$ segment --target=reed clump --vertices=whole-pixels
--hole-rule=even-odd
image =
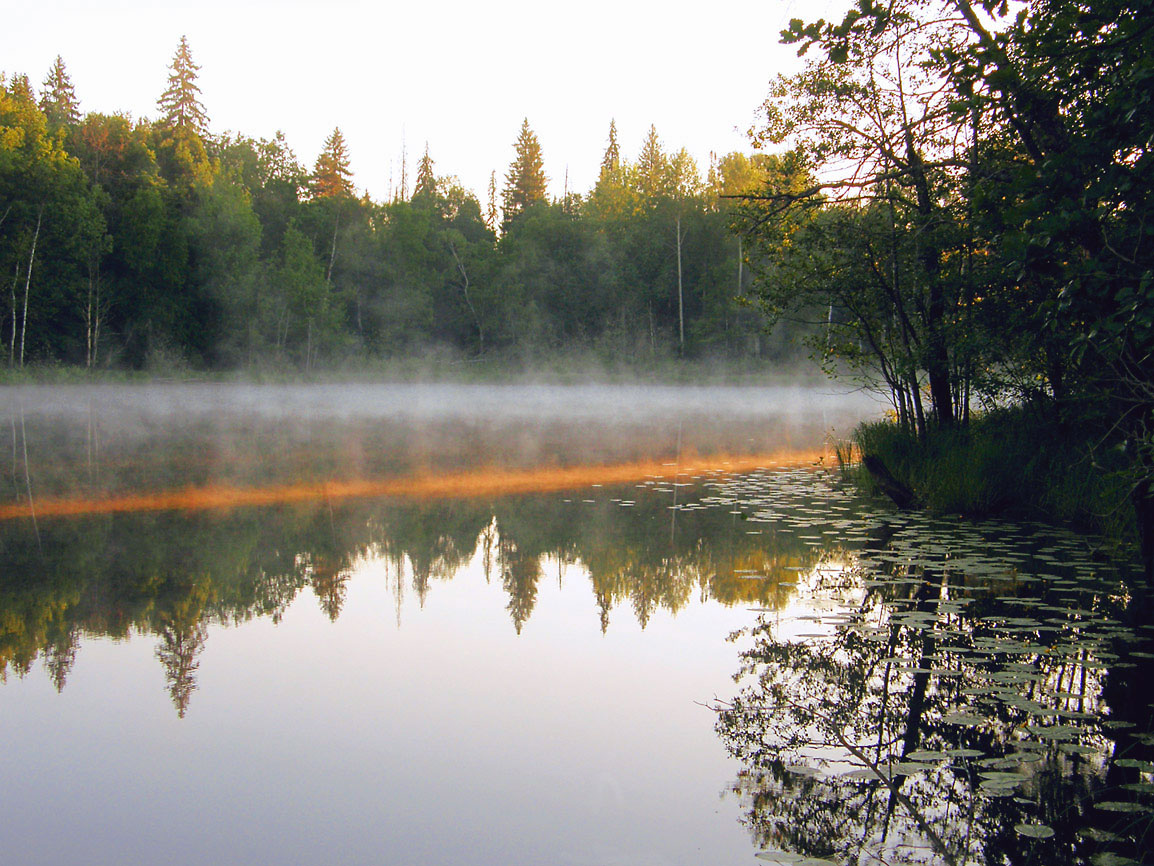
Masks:
[[[1130,484],[1122,451],[1101,443],[1078,427],[1045,420],[1025,406],[986,412],[963,428],[933,430],[921,438],[889,421],[869,422],[856,429],[853,441],[861,455],[878,459],[895,479],[911,491],[917,505],[939,513],[954,513],[970,517],[1009,516],[1063,524],[1131,543],[1136,536],[1128,500]],[[878,484],[860,464],[852,473],[859,484],[878,493]]]

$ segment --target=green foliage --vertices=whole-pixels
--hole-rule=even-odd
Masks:
[[[807,303],[829,302],[827,359],[847,365],[890,392],[901,424],[927,439],[935,428],[966,424],[971,401],[993,406],[1015,401],[1046,406],[1046,418],[1076,421],[1100,447],[1124,449],[1130,484],[1114,487],[1115,510],[1134,492],[1150,580],[1154,582],[1154,244],[1150,244],[1152,96],[1154,35],[1148,2],[1120,0],[1088,7],[1055,2],[1009,4],[995,0],[902,0],[893,4],[858,3],[838,23],[792,21],[783,39],[815,54],[803,72],[774,82],[759,141],[795,144],[821,181],[800,192],[771,191],[754,199],[771,203],[765,216],[748,207],[745,230],[777,259],[766,271],[782,282],[763,284],[761,294],[772,313],[804,309]],[[985,493],[959,489],[957,500],[980,506]],[[801,204],[809,208],[808,222],[796,216]]]
[[[758,359],[777,352],[748,300],[748,255],[728,230],[730,205],[717,196],[736,187],[736,170],[712,171],[707,185],[685,149],[665,151],[653,129],[637,161],[624,158],[612,122],[601,177],[588,195],[571,189],[561,202],[549,203],[539,142],[525,121],[504,191],[505,223],[498,226],[498,183],[494,171],[487,209],[452,176],[439,176],[427,150],[417,167],[413,198],[381,204],[354,194],[348,147],[337,127],[309,173],[279,132],[270,140],[210,133],[187,40],[180,41],[155,121],[92,113],[80,118],[74,90],[60,60],[49,75],[38,105],[26,77],[14,76],[4,86],[0,167],[0,337],[9,360],[18,367],[21,337],[27,364],[76,363],[88,369],[154,369],[182,375],[205,369],[315,370],[319,366],[365,369],[409,355],[491,360],[496,367],[547,364],[543,356],[660,366],[676,355]],[[22,301],[28,283],[28,316]]]
[[[426,145],[425,151],[418,165],[412,198],[428,201],[432,200],[436,195],[437,187],[433,161],[429,155],[428,146]]]

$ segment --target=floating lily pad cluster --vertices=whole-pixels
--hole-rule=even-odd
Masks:
[[[743,637],[751,643],[737,677],[744,687],[733,701],[719,706],[718,734],[744,767],[733,789],[747,807],[747,821],[764,860],[780,863],[1031,862],[1114,864],[1149,862],[1154,846],[1154,652],[1154,628],[1133,622],[1135,586],[1117,564],[1098,561],[1090,539],[1048,526],[999,522],[972,523],[917,513],[899,513],[865,500],[828,473],[799,470],[715,479],[708,504],[742,511],[754,531],[808,537],[818,553],[815,566],[799,577],[790,616],[764,610]],[[807,619],[824,621],[822,630],[798,625]]]

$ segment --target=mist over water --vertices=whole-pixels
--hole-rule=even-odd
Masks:
[[[164,451],[174,435],[188,437],[182,457],[187,459],[190,449],[226,460],[263,461],[301,451],[337,453],[335,463],[368,460],[378,470],[402,471],[410,465],[530,465],[538,461],[564,463],[674,457],[683,454],[749,453],[816,448],[832,438],[846,438],[860,419],[877,415],[882,407],[869,395],[802,386],[550,385],[469,385],[441,384],[257,385],[197,384],[172,385],[17,388],[0,395],[0,410],[33,448],[69,442],[90,462],[94,438],[103,454],[118,452],[147,461],[156,449]]]
[[[596,419],[628,422],[719,414],[737,419],[778,417],[813,422],[818,414],[842,420],[878,409],[878,401],[869,395],[832,388],[789,384],[752,386],[649,384],[475,384],[439,383],[264,385],[246,384],[179,384],[13,387],[0,396],[7,408],[22,407],[25,412],[65,417],[94,410],[127,423],[134,420],[155,423],[188,417],[257,416],[285,419],[320,416],[348,419],[404,419],[408,420],[459,419],[515,420],[528,418],[567,421]]]
[[[22,795],[0,819],[0,835],[18,862],[139,862],[688,864],[741,861],[752,853],[736,799],[721,797],[734,778],[703,702],[731,688],[736,651],[724,638],[751,618],[749,608],[781,604],[783,587],[745,575],[808,562],[803,539],[786,550],[723,504],[703,505],[703,479],[720,478],[742,457],[807,454],[840,436],[880,408],[867,397],[799,387],[620,385],[181,385],[9,389],[0,395],[0,504],[12,512],[0,522],[0,658],[8,735],[21,746],[0,758],[0,773],[21,781]]]

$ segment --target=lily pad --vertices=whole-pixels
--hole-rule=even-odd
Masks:
[[[986,718],[968,713],[958,711],[949,713],[942,718],[943,723],[969,727],[977,726],[986,723]]]
[[[1114,764],[1119,767],[1134,768],[1138,769],[1142,772],[1154,773],[1154,762],[1147,761],[1128,758],[1119,758],[1114,760]]]
[[[779,864],[795,864],[804,858],[804,856],[796,853],[776,850],[764,850],[756,853],[755,856],[758,859]]]
[[[1095,808],[1105,811],[1124,813],[1138,813],[1154,811],[1151,807],[1139,803],[1119,801],[1103,801],[1094,804]]]
[[[1015,831],[1020,835],[1037,839],[1046,839],[1054,836],[1055,832],[1052,828],[1044,824],[1032,824],[1022,823],[1015,826]]]

